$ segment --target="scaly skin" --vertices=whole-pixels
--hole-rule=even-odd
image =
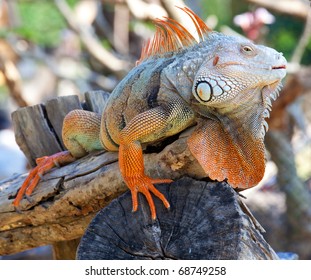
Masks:
[[[31,172],[13,204],[17,207],[26,189],[28,195],[38,182],[39,176],[57,164],[65,164],[83,156],[93,150],[105,149],[111,151],[119,151],[119,164],[121,173],[125,182],[131,191],[133,203],[133,211],[137,211],[137,192],[144,194],[150,206],[152,220],[157,217],[151,193],[163,201],[164,205],[168,208],[170,203],[153,185],[159,183],[170,183],[171,179],[153,179],[146,175],[144,169],[142,144],[155,142],[180,132],[190,126],[198,124],[188,141],[189,149],[199,162],[210,178],[220,181],[226,179],[234,188],[243,189],[255,186],[263,176],[265,168],[264,148],[263,139],[268,126],[263,118],[268,117],[271,106],[270,98],[275,99],[282,79],[285,75],[286,61],[282,54],[270,48],[256,45],[246,39],[228,36],[210,31],[199,18],[186,8],[182,9],[193,19],[199,34],[200,42],[196,42],[186,30],[173,20],[164,21],[160,20],[156,21],[158,28],[154,38],[145,47],[138,65],[126,76],[112,92],[102,116],[90,112],[79,110],[72,111],[66,116],[63,126],[63,141],[69,152],[51,156],[51,160],[44,159],[35,172]]]

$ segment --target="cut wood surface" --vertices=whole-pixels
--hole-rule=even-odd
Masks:
[[[80,243],[77,255],[78,259],[183,259],[209,259],[213,260],[236,259],[279,259],[275,253],[263,238],[260,232],[262,228],[252,216],[239,196],[227,183],[205,182],[187,178],[183,178],[170,185],[161,186],[157,187],[169,200],[171,206],[170,211],[166,209],[159,200],[155,200],[158,215],[156,221],[152,222],[150,218],[149,208],[141,194],[139,200],[142,206],[139,212],[132,213],[130,192],[125,194],[113,201],[110,205],[99,212],[86,231]]]

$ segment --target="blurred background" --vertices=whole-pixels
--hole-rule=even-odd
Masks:
[[[142,45],[154,32],[153,19],[168,16],[177,20],[191,29],[191,22],[176,6],[188,6],[198,14],[212,29],[231,35],[244,36],[260,44],[264,44],[283,52],[289,63],[288,72],[280,97],[274,102],[266,138],[267,156],[268,162],[265,176],[259,186],[243,192],[247,204],[266,231],[265,238],[276,252],[292,252],[301,259],[311,259],[311,104],[311,9],[309,0],[193,0],[189,1],[175,0],[0,0],[0,180],[8,177],[15,173],[27,172],[27,162],[15,142],[10,117],[11,112],[20,107],[37,104],[57,96],[77,94],[82,101],[84,91],[100,89],[110,92],[134,65],[139,58]],[[50,249],[41,249],[37,251],[8,258],[51,258]]]

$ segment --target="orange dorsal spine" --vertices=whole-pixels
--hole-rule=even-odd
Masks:
[[[160,56],[169,52],[175,52],[193,45],[198,42],[191,34],[187,29],[175,20],[170,18],[165,17],[165,20],[160,19],[156,19],[154,22],[156,27],[156,31],[153,38],[147,41],[145,45],[143,46],[140,59],[137,61],[136,65],[137,65],[147,58],[155,56]],[[186,13],[190,17],[194,24],[198,34],[199,38],[199,42],[204,41],[206,34],[211,31],[211,30],[198,15],[196,15],[193,11],[186,7],[182,8],[181,7],[177,7]]]

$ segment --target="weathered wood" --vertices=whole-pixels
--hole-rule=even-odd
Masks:
[[[23,199],[20,205],[21,213],[15,212],[12,203],[26,175],[17,175],[0,183],[0,255],[10,254],[43,245],[54,244],[59,258],[67,258],[59,249],[61,242],[80,238],[95,214],[127,190],[120,173],[116,153],[102,151],[93,153],[66,166],[54,169],[45,174],[29,200]],[[207,208],[215,193],[207,189],[220,184],[190,181],[180,181],[170,190],[168,186],[160,188],[172,203],[172,211],[168,212],[162,204],[155,198],[159,218],[157,227],[151,223],[149,209],[144,198],[140,197],[140,210],[133,214],[125,214],[123,208],[113,206],[123,201],[131,213],[131,200],[129,192],[109,208],[110,216],[123,218],[133,215],[133,219],[127,223],[138,230],[137,236],[143,240],[158,236],[155,230],[161,230],[165,242],[178,236],[174,243],[163,243],[170,246],[163,252],[157,247],[158,251],[135,253],[134,257],[140,255],[147,258],[189,258],[185,245],[196,236],[195,245],[191,244],[192,258],[276,258],[270,248],[264,241],[258,231],[260,227],[242,203],[237,203],[238,199],[231,188],[231,205],[237,214],[229,217],[224,206],[230,199],[225,196],[214,201],[219,207]],[[70,110],[80,106],[75,97],[68,97],[63,103],[60,99],[48,102],[46,106],[38,105],[19,110],[13,114],[17,141],[33,165],[36,157],[52,154],[62,149],[59,139],[62,119]],[[176,141],[176,135],[166,143],[171,143],[157,153],[148,153],[144,155],[146,173],[155,178],[166,178],[177,179],[188,176],[199,180],[207,176],[190,152],[186,144],[190,129],[180,135]],[[219,251],[223,250],[229,239],[240,242],[235,256],[227,252],[222,255],[199,255],[199,248],[204,242],[205,234],[215,227],[201,228],[194,223],[199,215],[192,218],[190,214],[201,215],[197,225],[209,225],[209,219],[225,221],[228,227],[218,231],[219,242],[211,243]],[[86,109],[101,113],[105,105],[107,95],[99,91],[86,94]],[[181,206],[189,210],[180,213],[175,211]],[[229,228],[234,224],[236,226],[233,237]],[[187,231],[183,221],[191,225]],[[178,194],[178,185],[185,189]],[[147,245],[149,249],[161,243]],[[117,220],[120,225],[126,221]],[[180,222],[180,231],[176,232]],[[177,251],[180,245],[183,251]],[[127,232],[129,238],[133,233]],[[232,218],[237,222],[232,224]],[[252,247],[257,241],[257,247]],[[202,190],[208,192],[203,195]],[[209,212],[215,213],[211,217]],[[192,227],[197,230],[191,232]]]
[[[85,93],[85,100],[86,108],[91,111],[95,112],[101,115],[105,107],[110,94],[107,92],[100,90],[96,90],[98,91],[89,91]]]
[[[33,106],[21,108],[16,111],[12,113],[12,119],[15,133],[16,141],[19,146],[25,155],[32,167],[36,166],[35,160],[36,158],[56,153],[62,150],[62,148],[50,125],[45,113],[45,109],[43,105],[35,105]]]
[[[76,161],[69,165],[51,170],[38,185],[31,197],[31,202],[24,198],[21,202],[21,213],[15,212],[12,203],[17,191],[25,178],[25,175],[20,175],[8,180],[0,182],[0,255],[5,255],[35,247],[60,241],[69,240],[81,237],[93,216],[101,209],[109,204],[112,200],[127,190],[120,173],[117,161],[117,153],[105,152],[92,154]],[[154,177],[178,179],[187,174],[198,179],[206,176],[203,171],[188,149],[186,143],[187,138],[181,138],[166,147],[159,153],[148,154],[144,155],[146,172]]]
[[[64,149],[64,147],[61,136],[62,123],[65,116],[68,112],[74,109],[82,109],[81,105],[77,96],[71,95],[73,96],[68,96],[60,97],[47,101],[45,105],[37,105],[19,109],[12,114],[12,119],[17,143],[26,156],[32,167],[34,167],[36,158],[56,153]]]
[[[130,193],[125,194],[113,201],[110,205],[99,212],[91,223],[81,241],[77,255],[78,259],[220,259],[278,259],[276,254],[263,238],[256,223],[236,192],[227,183],[217,183],[198,181],[188,178],[183,178],[170,185],[162,185],[157,188],[169,199],[171,206],[170,211],[164,208],[160,200],[155,200],[157,210],[157,219],[154,223],[150,218],[150,212],[143,196],[139,197],[141,207],[138,212],[131,213],[132,207]]]
[[[71,111],[75,109],[82,109],[79,99],[77,95],[72,95],[68,96],[64,96],[55,98],[49,100],[45,103],[45,107],[47,114],[48,119],[53,128],[53,129],[56,134],[59,141],[62,145],[63,149],[65,149],[65,147],[62,140],[62,129],[64,117]]]
[[[73,260],[76,258],[76,254],[77,248],[80,242],[80,238],[76,239],[67,241],[61,241],[53,244],[53,255],[54,259],[59,260]]]

